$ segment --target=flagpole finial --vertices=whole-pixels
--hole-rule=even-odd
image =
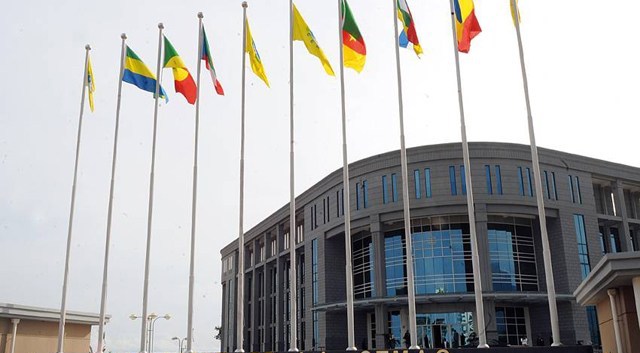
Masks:
[[[127,37],[126,33],[122,33],[120,37],[124,40],[125,39],[127,39]]]
[[[91,46],[88,44],[86,44],[85,47],[86,50],[91,50]]]
[[[248,6],[247,2],[245,1],[242,2],[242,7],[245,8],[249,7]]]
[[[158,25],[159,30],[160,29],[164,29],[164,26],[162,22],[161,21]]]
[[[197,16],[198,16],[199,19],[202,19],[204,16],[202,12],[198,12]]]

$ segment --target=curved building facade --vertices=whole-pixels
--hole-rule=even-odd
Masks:
[[[551,334],[539,224],[529,146],[503,143],[470,143],[470,150],[480,267],[484,301],[486,333],[490,344],[550,344]],[[594,308],[579,306],[572,294],[604,253],[638,250],[637,234],[640,230],[640,169],[551,150],[539,149],[542,182],[560,322],[561,341],[566,344],[599,344],[598,319]],[[407,150],[413,248],[418,342],[421,347],[457,347],[472,344],[477,331],[469,227],[467,213],[465,175],[460,144],[444,144],[414,148]],[[409,328],[401,172],[399,150],[356,161],[350,165],[350,196],[356,344],[359,349],[380,349],[403,346]],[[298,346],[301,350],[343,350],[347,346],[344,217],[344,195],[340,168],[297,197],[296,229]],[[287,204],[245,234],[245,352],[288,350],[289,326],[289,209]],[[236,240],[222,250],[222,350],[228,352],[236,350],[236,289],[238,244]]]

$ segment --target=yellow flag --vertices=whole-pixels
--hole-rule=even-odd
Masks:
[[[311,30],[306,23],[295,5],[293,5],[293,40],[303,41],[309,53],[319,58],[326,73],[332,76],[335,76],[334,72],[329,62],[321,48],[319,46]]]
[[[521,21],[520,13],[519,11],[518,4],[518,0],[509,0],[511,13],[512,19],[515,27],[516,23],[516,17],[519,24]],[[515,9],[514,6],[514,2],[515,4]],[[517,18],[516,16],[517,13]]]
[[[245,52],[249,54],[251,65],[252,70],[259,78],[263,80],[268,87],[270,87],[268,79],[261,61],[260,56],[253,40],[251,33],[249,23],[247,18],[245,23],[246,27],[246,48]]]
[[[93,112],[94,110],[94,99],[93,94],[95,90],[95,86],[94,77],[92,69],[91,60],[89,56],[87,64],[87,71],[86,84],[88,87],[88,94],[90,110]]]

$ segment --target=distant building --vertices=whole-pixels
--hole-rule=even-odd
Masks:
[[[530,146],[501,143],[470,143],[470,150],[486,328],[489,344],[550,344],[551,331]],[[604,254],[637,250],[640,227],[640,169],[595,159],[540,148],[541,175],[557,297],[561,340],[565,344],[600,344],[598,318],[594,306],[585,308],[576,302],[574,291]],[[408,175],[414,255],[418,342],[423,347],[456,347],[471,343],[477,332],[466,194],[465,172],[460,144],[444,144],[408,149]],[[401,167],[399,150],[351,163],[350,168],[353,274],[355,302],[355,341],[358,348],[385,349],[389,344],[400,348],[408,328],[407,284],[406,277]],[[298,348],[302,350],[344,350],[347,346],[345,275],[344,204],[342,172],[340,168],[297,197],[296,232],[298,307]],[[244,351],[287,351],[289,335],[289,208],[285,205],[245,234],[245,300]],[[236,298],[238,258],[238,244],[235,240],[222,250],[222,351],[233,352],[236,348]]]
[[[55,309],[39,308],[12,304],[0,303],[0,353],[49,353],[56,352],[57,348],[60,311]],[[64,353],[86,353],[90,351],[90,339],[92,326],[99,324],[99,314],[67,311],[65,326]]]

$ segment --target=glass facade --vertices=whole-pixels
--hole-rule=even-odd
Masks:
[[[375,296],[374,255],[374,245],[370,234],[360,234],[355,236],[352,245],[352,250],[353,254],[352,261],[353,265],[354,291],[355,298],[369,298]]]
[[[391,173],[391,180],[392,198],[392,202],[397,202],[398,200],[398,195],[397,180],[397,176],[394,172],[392,175]]]
[[[424,169],[425,177],[425,196],[426,198],[430,198],[432,197],[431,180],[431,172],[430,168],[426,168]]]
[[[538,291],[538,283],[531,220],[511,217],[489,216],[488,235],[493,287],[494,291],[506,292],[515,291]]]
[[[496,184],[497,194],[502,195],[503,193],[502,181],[501,176],[501,169],[499,165],[495,165],[496,180]]]
[[[526,169],[527,175],[528,188],[528,192],[529,196],[533,196],[533,180],[530,168],[527,167]]]
[[[455,166],[450,166],[449,169],[450,183],[451,195],[453,196],[457,195],[456,177],[456,173]]]
[[[384,175],[381,177],[382,191],[383,204],[387,204],[388,202],[388,192],[387,181],[387,177],[388,176]]]
[[[589,253],[587,244],[584,217],[584,215],[574,214],[574,223],[576,234],[578,249],[578,253],[580,264],[582,277],[583,281],[588,275],[590,271]]]
[[[522,340],[527,338],[526,321],[524,308],[518,307],[496,307],[496,322],[498,337],[498,341],[512,345],[522,345]]]
[[[491,173],[491,166],[489,165],[485,165],[486,182],[487,194],[489,194],[489,195],[493,194],[492,180]]]
[[[421,170],[418,169],[414,170],[414,179],[415,197],[416,199],[420,199],[421,197],[421,180],[420,171]]]
[[[467,190],[466,189],[466,177],[465,170],[464,166],[460,166],[460,170],[461,186],[462,194],[465,195],[466,195]]]
[[[415,294],[429,294],[473,292],[473,282],[469,228],[467,217],[458,217],[452,216],[427,218],[413,221],[412,233],[414,265]],[[406,260],[406,254],[403,229],[386,233],[385,239],[386,288],[388,296],[407,295]]]
[[[363,202],[363,207],[366,208],[368,207],[368,184],[366,180],[363,180],[362,183]]]

